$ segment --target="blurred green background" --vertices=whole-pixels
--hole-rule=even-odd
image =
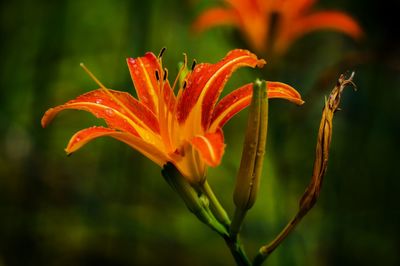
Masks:
[[[73,133],[88,126],[104,124],[87,113],[78,111],[63,112],[47,129],[41,129],[40,120],[45,110],[98,87],[78,66],[82,61],[110,88],[134,92],[124,58],[141,56],[147,51],[157,52],[165,45],[168,49],[163,60],[173,78],[184,51],[199,62],[217,62],[232,48],[247,48],[235,29],[228,27],[215,28],[200,35],[191,34],[190,25],[203,9],[219,4],[217,0],[128,1],[18,0],[1,2],[0,155],[0,266],[25,265],[233,265],[233,260],[223,241],[208,228],[195,219],[161,177],[159,168],[124,144],[108,138],[98,139],[70,157],[66,156],[63,150]],[[256,204],[247,217],[242,234],[248,252],[252,257],[260,245],[272,239],[295,213],[298,201],[308,183],[312,167],[315,140],[324,98],[333,87],[339,74],[351,69],[356,71],[355,82],[359,89],[356,93],[349,90],[344,93],[342,109],[335,118],[333,139],[328,170],[318,204],[269,259],[267,265],[400,265],[399,158],[400,136],[400,45],[394,5],[362,0],[346,1],[320,0],[316,7],[320,9],[339,9],[348,12],[359,21],[367,34],[359,44],[341,34],[327,31],[310,34],[295,42],[286,55],[262,70],[238,70],[228,84],[226,92],[258,77],[290,83],[300,91],[306,104],[300,108],[282,101],[271,101],[268,147],[260,195]],[[233,210],[232,193],[236,171],[238,167],[246,117],[244,112],[225,126],[226,154],[220,167],[209,171],[208,180],[231,215]]]

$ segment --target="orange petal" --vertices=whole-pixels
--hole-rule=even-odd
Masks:
[[[295,0],[297,1],[292,1],[293,9],[295,9],[297,14],[305,13],[306,12],[315,4],[316,0]]]
[[[161,67],[159,60],[153,53],[149,52],[142,57],[134,58],[128,58],[127,62],[129,69],[138,97],[142,103],[148,107],[154,114],[158,114],[159,102],[158,98],[160,94],[160,81],[157,80],[156,75],[156,70],[161,81],[164,77],[162,76],[164,72]],[[168,102],[172,103],[175,99],[168,80],[166,80],[162,83],[164,84],[163,92],[165,98],[172,97]]]
[[[267,88],[268,98],[276,98],[285,99],[298,105],[302,105],[304,102],[301,97],[300,93],[295,89],[289,85],[281,82],[277,82],[267,81]]]
[[[214,8],[205,11],[197,18],[192,27],[195,32],[200,32],[212,27],[222,25],[227,25],[238,24],[238,19],[236,13],[231,10],[220,8]]]
[[[348,35],[354,39],[358,39],[363,36],[363,32],[357,21],[348,15],[342,12],[330,11],[323,12],[319,12],[297,19],[296,21],[286,25],[286,26],[278,37],[276,43],[276,48],[278,52],[282,52],[296,39],[303,35],[316,30],[320,30],[329,29],[341,32]]]
[[[191,143],[195,149],[199,152],[202,158],[208,165],[214,167],[220,164],[224,151],[225,144],[224,143],[224,138],[223,133],[221,129],[217,129],[216,133],[207,133],[201,136],[199,135],[194,137],[191,141]]]
[[[44,127],[61,111],[67,109],[73,109],[84,110],[90,112],[99,118],[103,118],[110,128],[121,130],[139,136],[150,133],[159,134],[159,127],[157,119],[149,109],[134,98],[129,94],[125,92],[121,92],[112,90],[108,90],[118,102],[113,99],[108,93],[101,89],[92,91],[79,96],[76,99],[69,101],[65,104],[49,109],[44,115],[42,119],[42,126]]]
[[[227,122],[236,114],[245,108],[250,104],[252,96],[253,90],[253,84],[251,83],[243,86],[224,97],[217,105],[214,110],[210,127],[210,131],[212,131],[223,126]],[[294,103],[299,105],[303,104],[300,94],[292,87],[286,84],[279,82],[273,82],[267,81],[267,88],[268,98],[279,98],[288,100]]]
[[[275,1],[272,6],[274,6],[272,8],[274,11],[287,18],[293,18],[305,13],[315,4],[316,0],[296,0],[294,1]]]
[[[237,49],[230,52],[219,62],[215,64],[197,64],[192,73],[188,75],[187,83],[187,87],[183,92],[181,96],[178,100],[177,113],[177,118],[180,123],[184,123],[192,111],[196,105],[195,116],[201,117],[201,125],[205,130],[210,123],[212,111],[217,100],[223,88],[233,71],[242,66],[257,67],[255,66],[262,67],[266,62],[257,58],[255,55],[246,50]]]
[[[267,36],[269,36],[270,28],[269,24],[274,0],[229,0],[225,0],[230,7],[231,12],[235,17],[235,26],[241,31],[243,35],[251,45],[254,50],[261,52],[265,52],[266,46]]]
[[[239,28],[244,36],[250,44],[252,48],[259,52],[264,53],[267,47],[267,39],[270,33],[271,29],[270,21],[271,19],[272,6],[271,1],[259,1],[255,0],[251,1],[229,1],[235,10],[239,19]]]
[[[73,153],[92,140],[103,136],[107,136],[112,137],[125,143],[141,153],[160,166],[166,163],[168,160],[165,154],[160,151],[154,146],[146,142],[140,138],[134,136],[128,133],[122,132],[117,131],[109,128],[99,127],[91,127],[80,131],[73,135],[69,142],[65,151],[69,154]]]

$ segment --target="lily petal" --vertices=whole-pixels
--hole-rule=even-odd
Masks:
[[[154,114],[158,114],[159,103],[159,99],[161,83],[164,83],[163,90],[164,97],[170,99],[168,102],[172,104],[174,100],[174,94],[171,89],[169,82],[161,75],[165,75],[159,60],[153,53],[149,52],[142,57],[134,58],[128,58],[127,62],[133,83],[140,101],[150,109]],[[156,75],[156,70],[158,73],[158,81]]]
[[[245,37],[249,42],[252,47],[258,51],[264,52],[265,51],[267,36],[269,36],[270,27],[267,26],[269,22],[269,15],[272,12],[271,7],[271,1],[255,0],[226,0],[231,5],[234,12],[238,18],[238,27],[242,32]]]
[[[286,51],[294,40],[305,34],[318,29],[333,29],[337,31],[345,33],[355,39],[361,38],[362,34],[361,28],[354,19],[342,12],[332,11],[312,13],[312,8],[318,0],[223,0],[228,6],[226,9],[222,8],[214,8],[203,12],[194,23],[193,28],[198,31],[204,30],[214,26],[228,24],[233,25],[239,29],[252,47],[261,53],[274,52],[279,55]]]
[[[285,99],[297,105],[301,105],[304,103],[299,92],[291,86],[287,84],[281,82],[277,82],[267,81],[267,92],[268,98],[276,98]]]
[[[359,39],[363,36],[363,32],[361,28],[357,22],[351,17],[343,12],[333,11],[326,11],[322,12],[319,12],[296,19],[296,23],[290,23],[293,24],[289,27],[285,27],[277,38],[276,43],[276,48],[278,52],[282,52],[286,50],[288,46],[296,39],[303,35],[317,30],[330,29],[341,32],[348,35],[354,39]]]
[[[195,149],[199,152],[201,156],[208,165],[214,167],[220,164],[224,151],[225,144],[224,143],[224,138],[223,133],[221,129],[217,129],[215,133],[207,133],[204,135],[199,135],[194,137],[191,141],[191,143]]]
[[[316,0],[296,0],[298,1],[294,1],[293,5],[296,7],[292,8],[296,10],[296,15],[304,13],[311,9],[311,8],[316,2]]]
[[[42,119],[42,125],[43,127],[47,126],[60,111],[67,109],[73,109],[84,110],[90,112],[98,118],[103,118],[110,128],[121,130],[154,142],[156,137],[160,132],[158,121],[152,112],[148,108],[138,101],[128,93],[111,90],[105,91],[100,89],[78,96],[77,98],[57,107],[51,108],[46,112]]]
[[[112,137],[127,144],[144,155],[151,160],[160,166],[162,166],[169,160],[166,156],[154,146],[146,142],[142,139],[132,135],[128,133],[117,131],[113,129],[102,127],[90,127],[82,130],[73,135],[68,144],[65,150],[68,155],[76,151],[92,140],[100,137],[107,136]]]
[[[237,15],[231,10],[222,8],[213,8],[203,12],[196,20],[193,25],[193,30],[196,32],[201,32],[207,29],[215,26],[224,25],[237,25],[239,24]]]
[[[296,0],[294,1],[275,1],[273,5],[273,9],[274,11],[284,15],[287,19],[295,19],[301,15],[302,14],[304,14],[309,11],[314,4],[315,4],[316,0]]]
[[[211,122],[210,131],[220,128],[227,122],[236,114],[245,108],[250,104],[253,92],[253,84],[251,83],[245,85],[229,94],[222,99],[220,101],[215,108],[213,113]],[[278,98],[285,99],[294,103],[300,105],[304,103],[299,93],[292,87],[286,84],[279,82],[275,82],[267,81],[267,93],[269,99],[274,98]]]
[[[257,56],[246,50],[237,49],[230,52],[219,62],[215,64],[198,64],[188,78],[187,83],[187,87],[183,92],[181,96],[178,100],[177,113],[178,122],[182,124],[185,122],[193,110],[194,112],[193,117],[201,117],[201,121],[196,121],[196,126],[202,126],[203,130],[207,128],[210,122],[212,111],[216,102],[228,79],[234,70],[242,66],[255,67],[262,67],[266,62],[257,58]]]

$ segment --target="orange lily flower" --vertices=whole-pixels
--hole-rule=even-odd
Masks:
[[[316,30],[327,29],[335,30],[343,33],[355,39],[359,39],[363,34],[361,29],[357,22],[347,14],[337,11],[331,11],[311,12],[311,8],[315,4],[316,0],[225,0],[229,7],[227,8],[213,8],[204,12],[198,17],[193,26],[195,31],[199,32],[211,27],[219,25],[232,25],[237,26],[253,48],[260,52],[271,51],[278,54],[282,54],[286,51],[290,44],[303,35]]]
[[[90,112],[99,118],[104,119],[108,127],[101,127],[97,126],[84,129],[73,135],[66,148],[68,154],[74,152],[93,139],[103,136],[112,137],[125,143],[137,150],[161,167],[168,162],[172,162],[187,180],[193,183],[204,180],[206,166],[216,166],[220,163],[224,150],[224,138],[221,128],[231,117],[250,104],[252,93],[252,84],[248,84],[230,93],[217,103],[220,94],[226,82],[234,70],[241,66],[253,67],[262,67],[266,62],[248,51],[244,50],[233,50],[227,54],[223,60],[215,64],[202,63],[195,66],[185,77],[176,96],[174,90],[186,64],[182,67],[172,87],[167,78],[167,70],[162,67],[162,56],[157,57],[152,53],[146,53],[143,57],[133,58],[128,58],[127,62],[138,97],[137,99],[127,93],[108,89],[103,85],[89,72],[101,88],[82,95],[62,105],[49,109],[42,118],[43,128],[61,111],[65,109],[78,109]],[[288,85],[277,82],[268,82],[268,97],[273,98],[283,98],[298,104],[303,102],[298,92]]]

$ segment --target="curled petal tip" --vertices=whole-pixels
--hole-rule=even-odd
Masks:
[[[260,68],[264,67],[267,63],[267,61],[263,59],[259,59],[257,62],[257,65],[255,65],[259,68]]]
[[[41,125],[43,128],[47,127],[47,125],[51,122],[54,117],[54,108],[51,108],[47,110],[43,116],[41,120]]]
[[[296,105],[300,106],[304,104],[306,102],[304,100],[300,99],[294,99],[293,101]]]
[[[280,82],[275,82],[269,81],[267,82],[268,88],[268,97],[271,98],[280,98],[285,99],[297,105],[301,105],[305,103],[303,101],[299,92],[291,86],[287,84]]]
[[[287,98],[287,100],[297,105],[298,106],[300,106],[304,104],[306,102],[300,98]]]
[[[47,124],[44,118],[41,119],[41,124],[42,128],[44,128],[48,125]]]
[[[63,150],[67,153],[66,154],[68,157],[72,155],[73,151],[71,151],[67,148],[66,148]]]

